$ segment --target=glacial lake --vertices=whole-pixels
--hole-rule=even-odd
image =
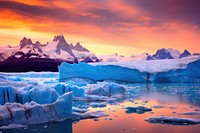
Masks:
[[[148,123],[145,119],[151,116],[168,116],[185,118],[200,119],[200,114],[190,115],[184,115],[181,113],[188,112],[200,112],[200,84],[186,83],[160,84],[125,84],[131,88],[131,89],[119,97],[117,101],[116,100],[107,104],[106,107],[101,107],[94,108],[90,107],[90,102],[82,101],[74,101],[73,106],[81,108],[86,108],[90,111],[103,111],[107,114],[109,114],[109,116],[97,118],[98,119],[86,119],[78,121],[66,120],[62,122],[44,124],[34,125],[23,128],[10,129],[4,130],[0,130],[0,132],[4,133],[47,133],[45,132],[52,133],[124,133],[131,133],[133,132],[144,133],[200,133],[200,124],[190,125],[187,124],[183,125],[178,125],[171,123]],[[152,111],[142,113],[132,112],[127,112],[125,108],[129,106],[142,106],[152,108]],[[94,101],[97,102],[101,103],[101,101]]]

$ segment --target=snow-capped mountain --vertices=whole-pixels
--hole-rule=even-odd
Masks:
[[[166,49],[164,48],[160,49],[158,49],[156,53],[151,56],[152,55],[148,55],[146,59],[147,60],[155,60],[170,59],[177,59],[181,57],[181,55],[179,51],[171,48]]]
[[[180,59],[181,58],[187,57],[191,55],[189,51],[188,50],[184,50],[184,52],[180,55]]]
[[[143,53],[139,55],[131,55],[131,58],[141,60],[146,60],[149,55],[148,53]]]
[[[6,60],[8,58],[12,56],[14,56],[17,58],[22,58],[20,57],[27,58],[47,58],[64,61],[71,62],[84,61],[86,58],[88,61],[88,57],[91,61],[89,62],[94,62],[98,61],[97,57],[87,49],[82,46],[79,42],[74,46],[72,45],[74,44],[69,44],[65,39],[63,35],[57,35],[59,36],[55,36],[52,42],[48,42],[48,43],[44,45],[42,44],[38,41],[34,44],[31,40],[24,37],[20,42],[19,46],[13,47],[9,47],[7,46],[1,47],[0,54],[0,61]]]
[[[19,71],[27,70],[33,70],[31,69],[26,69],[27,67],[34,68],[33,71],[36,70],[41,71],[39,70],[44,70],[57,71],[57,66],[61,64],[60,63],[64,61],[69,63],[86,62],[97,62],[99,61],[97,57],[95,55],[85,48],[79,43],[78,43],[74,46],[66,41],[63,35],[59,35],[54,37],[54,39],[46,44],[42,44],[38,41],[37,40],[34,44],[31,39],[24,38],[21,40],[19,45],[15,47],[6,46],[2,47],[0,47],[0,65],[1,71],[5,69],[9,70],[9,64],[12,70],[19,69]],[[21,67],[19,66],[24,64],[26,64],[26,67]],[[52,69],[47,68],[47,69],[44,67],[50,67],[50,65]],[[37,68],[40,67],[40,69]]]
[[[85,48],[78,42],[72,49],[80,52],[91,52],[89,50]]]

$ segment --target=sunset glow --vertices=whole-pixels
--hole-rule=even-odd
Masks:
[[[68,42],[74,44],[79,41],[82,45],[98,55],[101,54],[112,54],[116,53],[128,56],[134,54],[140,54],[144,52],[154,53],[159,48],[172,48],[177,49],[181,52],[186,49],[193,53],[200,51],[200,21],[199,17],[200,7],[200,0],[169,0],[165,1],[157,0],[80,0],[45,0],[43,1],[37,0],[25,2],[24,0],[0,0],[0,46],[7,45],[18,45],[20,40],[24,37],[30,38],[34,41],[40,40],[42,44],[52,40],[54,35],[63,34]]]

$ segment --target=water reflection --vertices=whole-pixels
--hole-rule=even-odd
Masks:
[[[200,84],[183,84],[126,84],[129,88],[125,94],[121,97],[117,97],[117,100],[110,102],[106,107],[102,108],[91,108],[89,102],[85,102],[79,101],[73,103],[74,106],[81,108],[87,108],[91,111],[102,110],[109,114],[108,118],[112,118],[110,120],[108,119],[100,118],[99,121],[95,121],[92,119],[82,120],[76,123],[72,124],[73,122],[69,120],[63,122],[39,125],[34,126],[30,126],[26,129],[5,130],[5,132],[12,133],[25,133],[29,132],[31,133],[36,132],[45,133],[43,132],[56,133],[96,133],[111,132],[115,133],[122,132],[133,132],[133,128],[137,130],[137,132],[162,133],[174,132],[191,133],[198,133],[200,130],[200,125],[186,126],[163,125],[159,124],[151,124],[145,121],[144,121],[147,117],[152,116],[158,116],[165,115],[163,116],[184,117],[178,113],[193,111],[200,108]],[[152,112],[147,112],[143,114],[132,113],[130,114],[126,114],[125,109],[128,106],[134,106],[132,107],[141,106],[146,106],[144,107],[152,108]],[[200,115],[195,115],[193,116],[183,116],[196,119],[200,119]],[[152,105],[162,105],[164,108],[153,108]],[[149,102],[142,102],[147,101]]]
[[[7,130],[3,130],[3,133],[5,132],[6,133],[37,133],[35,132],[42,133],[73,133],[72,127],[72,123],[74,123],[70,120],[66,120],[66,121],[55,123],[44,124],[38,125],[28,126],[27,128],[13,129]]]

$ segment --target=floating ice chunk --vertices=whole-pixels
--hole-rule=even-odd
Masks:
[[[110,98],[105,96],[91,95],[87,95],[83,97],[73,97],[73,100],[76,101],[106,101],[110,100]]]
[[[186,115],[200,115],[200,112],[199,111],[196,111],[192,112],[187,112],[181,113],[179,114]]]
[[[161,105],[154,105],[150,107],[154,108],[165,108],[165,106]]]
[[[6,129],[19,128],[26,128],[27,126],[26,125],[14,124],[10,124],[6,126],[1,126],[0,129]]]
[[[99,121],[99,119],[97,118],[93,118],[94,121]]]
[[[91,103],[90,106],[94,108],[101,107],[99,108],[106,107],[107,103],[103,102],[101,103]]]
[[[76,78],[70,78],[68,81],[67,79],[65,83],[69,85],[76,85],[80,87],[85,86],[88,84],[92,84],[96,82],[93,80],[88,79]]]
[[[115,83],[107,82],[102,82],[104,83],[92,84],[85,87],[86,89],[86,94],[91,95],[96,95],[105,96],[109,96],[117,94],[123,94],[125,92],[125,88],[121,85]]]
[[[126,107],[125,110],[126,108],[126,112],[127,114],[131,113],[135,113],[142,114],[146,112],[153,111],[151,110],[153,109],[142,106],[139,106],[137,107]]]
[[[200,120],[193,119],[189,118],[180,118],[176,117],[164,116],[152,116],[154,117],[149,117],[144,120],[150,123],[154,123],[165,124],[180,125],[184,125],[199,124],[200,122]]]
[[[73,112],[82,113],[84,113],[90,110],[86,109],[82,109],[74,107],[72,108]]]
[[[110,115],[106,114],[102,111],[98,111],[94,112],[89,112],[82,114],[80,114],[80,118],[83,119],[96,118],[107,116],[108,116]]]

